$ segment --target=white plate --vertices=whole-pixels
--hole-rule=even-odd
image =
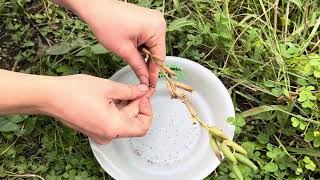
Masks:
[[[146,180],[165,180],[172,179],[177,180],[202,179],[206,177],[217,168],[220,162],[210,149],[208,133],[198,125],[192,125],[190,114],[183,103],[175,99],[171,99],[167,91],[164,78],[160,78],[158,82],[156,93],[151,100],[154,116],[152,126],[146,136],[138,138],[129,138],[117,139],[106,145],[99,145],[90,139],[90,144],[96,158],[105,171],[115,179],[125,180],[129,179]],[[176,66],[180,81],[184,82],[192,86],[196,90],[189,97],[196,111],[201,118],[209,124],[221,128],[229,137],[233,137],[234,133],[234,127],[226,122],[227,118],[235,115],[233,105],[230,97],[226,89],[219,79],[209,70],[202,66],[192,61],[182,58],[169,56],[166,60],[166,64]],[[138,84],[139,82],[131,68],[127,66],[113,75],[110,79],[118,82],[132,84]]]

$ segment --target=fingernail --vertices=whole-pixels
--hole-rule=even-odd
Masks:
[[[139,90],[144,92],[149,90],[148,86],[144,84],[141,84],[137,85],[137,86]]]

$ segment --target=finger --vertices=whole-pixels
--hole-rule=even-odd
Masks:
[[[151,105],[148,99],[144,97],[140,99],[139,106],[139,112],[137,116],[129,119],[128,124],[130,124],[126,130],[122,132],[120,136],[127,137],[138,137],[143,136],[146,134],[150,127],[152,118],[152,114]]]
[[[158,39],[154,40],[152,38],[148,40],[145,44],[148,48],[148,49],[152,54],[157,56],[161,58],[163,60],[165,60],[166,53],[165,32],[165,28],[161,34],[161,30],[160,29],[160,34],[158,35]],[[149,78],[150,84],[154,87],[156,87],[159,71],[160,71],[157,65],[151,61],[148,62]]]
[[[109,98],[121,100],[133,100],[138,98],[146,94],[146,93],[149,89],[149,87],[147,85],[143,84],[135,85],[125,84],[114,82],[113,82],[111,86],[113,86],[108,88],[110,90],[106,93]]]
[[[121,50],[121,52],[118,52],[119,56],[126,60],[134,71],[138,78],[142,84],[149,84],[149,74],[147,64],[141,55],[136,47],[132,46],[131,46],[127,48],[123,48],[126,50]]]
[[[140,99],[139,99],[132,101],[121,109],[120,111],[126,118],[127,119],[133,118],[138,116],[139,112]]]

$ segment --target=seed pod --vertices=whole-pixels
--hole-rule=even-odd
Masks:
[[[241,180],[243,180],[244,179],[240,170],[237,164],[231,163],[229,163],[231,167],[232,171],[234,174],[236,178],[236,179]]]
[[[173,76],[176,76],[176,73],[167,66],[165,64],[161,64],[161,68],[164,69],[162,70],[169,74]]]
[[[215,137],[217,138],[217,137],[225,140],[229,138],[219,129],[215,127],[210,127],[209,129],[209,133]]]
[[[179,82],[174,82],[175,86],[181,89],[185,90],[189,92],[192,92],[193,90],[194,89],[190,86],[186,84]]]
[[[166,82],[167,88],[169,92],[172,97],[176,98],[176,96],[172,87],[169,82]]]
[[[255,171],[259,170],[258,169],[258,167],[251,161],[250,160],[250,159],[243,155],[239,153],[234,153],[234,155],[238,161],[253,169]]]
[[[233,163],[237,163],[237,160],[233,154],[228,146],[223,143],[220,143],[219,145],[220,149],[225,157],[230,161]]]
[[[175,95],[182,100],[184,100],[186,97],[186,95],[180,91],[176,89],[174,90],[173,90]]]
[[[216,139],[215,139],[211,136],[210,140],[210,144],[211,148],[216,156],[220,161],[222,161],[222,157],[220,153],[220,151],[218,145],[216,141]]]
[[[195,111],[191,105],[187,100],[184,100],[184,102],[192,117],[196,117],[197,115]]]
[[[225,139],[223,143],[230,147],[231,147],[236,151],[241,153],[245,155],[247,155],[247,151],[242,147],[236,143],[229,139],[226,140]]]

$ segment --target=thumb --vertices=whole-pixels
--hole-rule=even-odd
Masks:
[[[135,85],[118,83],[114,81],[111,90],[112,91],[108,93],[108,97],[113,99],[124,100],[134,100],[146,94],[149,89],[149,88],[147,85],[143,84]]]

